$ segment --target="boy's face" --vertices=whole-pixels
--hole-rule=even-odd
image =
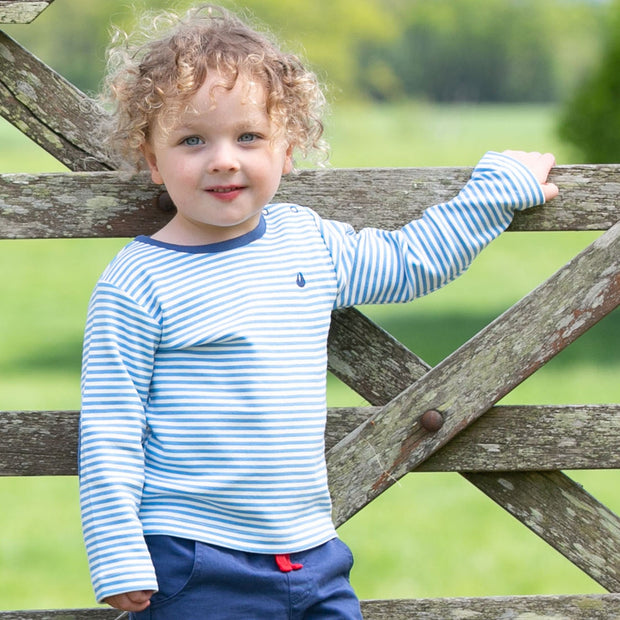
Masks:
[[[232,91],[221,87],[211,88],[222,79],[217,73],[210,76],[190,100],[187,110],[165,132],[156,122],[144,152],[154,182],[165,185],[178,211],[171,222],[153,237],[167,242],[188,245],[215,243],[238,237],[253,230],[258,224],[262,208],[273,198],[282,176],[292,169],[291,148],[280,139],[272,140],[275,129],[266,112],[264,87],[239,76]]]

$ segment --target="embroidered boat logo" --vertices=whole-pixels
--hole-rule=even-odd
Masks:
[[[299,287],[302,288],[306,285],[306,282],[304,277],[302,273],[300,272],[299,271],[296,278],[296,282]]]

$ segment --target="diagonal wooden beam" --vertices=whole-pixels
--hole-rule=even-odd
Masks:
[[[327,455],[336,523],[342,523],[409,471],[417,466],[485,412],[497,401],[590,327],[620,304],[620,224],[617,224],[548,280],[388,404],[382,410],[336,445]],[[443,427],[436,433],[425,431],[419,420],[427,410],[438,410],[445,417]]]
[[[612,592],[620,592],[620,519],[560,471],[547,472],[530,472],[520,474],[509,472],[499,475],[480,473],[464,474],[467,479],[502,506],[534,532],[546,540],[551,541],[557,550],[608,590]],[[538,508],[544,506],[544,511]]]
[[[54,0],[0,0],[0,24],[23,24],[30,23],[44,11]]]
[[[118,167],[101,149],[94,131],[96,120],[103,112],[95,102],[30,53],[5,33],[0,32],[0,114],[31,139],[73,171],[114,169]]]
[[[338,378],[373,405],[384,405],[428,372],[431,368],[425,362],[358,310],[354,308],[347,308],[332,312],[328,344],[328,369]]]
[[[620,519],[587,493],[577,484],[557,471],[526,473],[519,473],[525,470],[537,470],[618,468],[620,449],[620,428],[619,405],[573,405],[569,406],[508,406],[494,407],[421,464],[415,471],[459,471],[470,482],[504,508],[596,581],[611,591],[617,591],[620,556]],[[332,410],[325,437],[330,447],[382,409],[375,407]],[[379,378],[395,372],[392,364],[385,365],[382,358],[375,358],[380,370],[372,375],[379,385],[377,403],[390,396],[379,388],[406,380],[406,370],[385,382]],[[348,340],[353,352],[349,350],[348,359],[364,359],[363,343],[354,338]],[[354,376],[364,365],[352,364],[346,367],[345,383],[356,384]],[[368,322],[365,328],[374,333],[370,340],[380,340],[385,334]],[[426,364],[410,352],[409,363],[416,365],[416,376]],[[346,340],[346,320],[338,324],[340,340]]]

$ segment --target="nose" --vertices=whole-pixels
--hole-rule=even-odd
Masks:
[[[218,141],[212,145],[209,151],[209,159],[207,165],[208,173],[234,172],[239,170],[240,165],[234,145],[230,144],[226,141]]]

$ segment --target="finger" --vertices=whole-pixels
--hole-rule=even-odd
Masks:
[[[552,200],[554,198],[559,194],[559,188],[555,184],[551,183],[544,183],[541,185],[543,192],[546,201]]]
[[[543,184],[547,181],[550,171],[556,164],[555,156],[551,153],[539,154],[541,153],[531,153],[529,161],[523,161],[530,169],[540,183]]]
[[[541,162],[550,170],[552,168],[556,165],[556,161],[555,156],[551,153],[548,152],[541,155],[540,158]]]
[[[146,590],[140,591],[134,591],[127,594],[128,598],[134,603],[139,603],[137,604],[143,603],[149,601],[154,591]]]
[[[147,590],[142,591],[135,591],[128,594],[128,598],[130,602],[131,607],[126,608],[130,611],[137,612],[142,611],[150,605],[150,601],[153,591]]]

